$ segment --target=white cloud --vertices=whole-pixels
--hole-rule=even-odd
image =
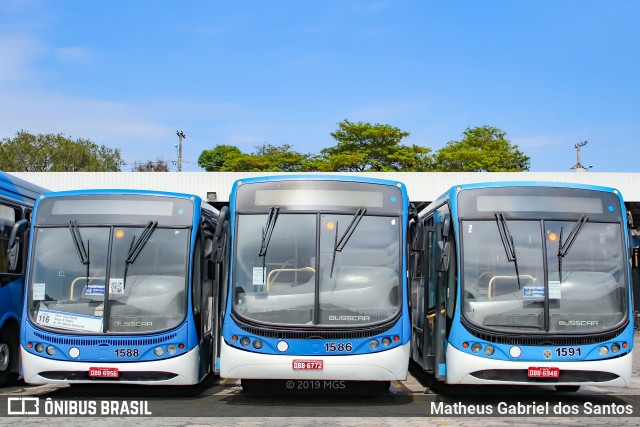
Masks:
[[[2,52],[2,57],[0,61],[0,87],[5,86],[10,86],[16,83],[29,81],[37,75],[29,68],[29,62],[44,52],[44,48],[38,40],[28,36],[9,36],[0,34],[0,52]]]
[[[54,50],[54,54],[57,59],[63,62],[79,65],[90,65],[93,61],[93,55],[89,49],[77,46],[70,46],[68,47],[58,48]]]

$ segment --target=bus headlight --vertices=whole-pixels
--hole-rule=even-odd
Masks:
[[[242,337],[240,340],[241,345],[244,346],[248,346],[250,343],[250,339],[247,337]]]
[[[261,349],[263,346],[263,344],[261,340],[257,339],[253,341],[253,347],[256,349]]]
[[[374,350],[378,349],[379,345],[379,342],[376,340],[371,340],[369,344],[370,348],[370,349]]]
[[[490,345],[487,345],[484,350],[486,355],[489,356],[493,355],[494,351],[494,347]]]
[[[37,345],[36,343],[35,350],[40,353],[44,350],[44,345],[40,343],[38,343]]]
[[[158,348],[155,348],[154,352],[157,357],[161,357],[164,353],[164,350],[160,347],[156,347]]]
[[[388,337],[384,337],[382,340],[383,347],[384,346],[389,346],[391,343],[391,339]]]
[[[167,347],[167,352],[172,355],[176,353],[177,349],[175,345],[172,344]]]
[[[477,343],[474,343],[471,347],[471,348],[474,353],[478,353],[480,352],[482,347],[481,344]]]
[[[70,357],[75,358],[79,357],[80,353],[80,350],[76,347],[72,347],[69,351],[68,353]]]
[[[55,353],[55,348],[52,346],[48,346],[46,349],[46,353],[49,355],[54,355]]]
[[[614,343],[613,345],[612,343],[611,349],[613,353],[616,353],[620,351],[620,345],[616,343]]]
[[[599,352],[600,356],[605,356],[607,355],[609,350],[608,349],[606,346],[602,346],[599,348]]]

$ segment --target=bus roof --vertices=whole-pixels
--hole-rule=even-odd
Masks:
[[[0,195],[15,200],[21,200],[33,204],[38,196],[49,191],[49,190],[4,172],[0,172]]]

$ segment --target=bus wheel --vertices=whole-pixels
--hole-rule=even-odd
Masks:
[[[555,387],[557,392],[577,392],[580,388],[580,386],[576,385],[556,385]]]
[[[0,341],[0,386],[5,386],[13,384],[17,380],[17,375],[13,372],[11,372],[12,360],[12,355],[15,353],[9,344]]]

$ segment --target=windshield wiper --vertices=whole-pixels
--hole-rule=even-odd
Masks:
[[[143,248],[150,238],[158,223],[157,221],[149,221],[147,225],[143,231],[140,237],[136,243],[136,236],[133,237],[128,253],[127,257],[125,261],[125,267],[123,275],[123,288],[125,287],[127,278],[129,265],[135,262],[136,259]]]
[[[262,236],[261,247],[258,256],[263,257],[266,255],[268,246],[276,223],[279,211],[279,207],[272,207],[269,212],[267,220],[265,226],[262,230]]]
[[[263,278],[262,282],[265,283],[266,279],[266,255],[268,247],[278,216],[279,211],[279,207],[271,207],[271,208],[268,214],[267,221],[265,225],[262,230],[262,237],[261,246],[258,255],[263,261],[262,266]]]
[[[132,241],[132,244],[128,253],[126,260],[125,260],[128,265],[134,263],[137,257],[143,248],[150,238],[158,223],[157,221],[149,221],[138,240],[134,245],[135,235]]]
[[[338,241],[338,222],[336,222],[335,232],[334,248],[332,256],[332,261],[330,273],[330,278],[331,278],[335,263],[336,255],[337,252],[341,252],[357,227],[359,223],[362,218],[366,213],[366,208],[360,208],[356,213],[345,231]]]
[[[495,215],[497,224],[499,231],[500,236],[507,258],[508,262],[513,262],[519,289],[521,289],[521,286],[518,266],[515,245],[513,239],[513,237],[510,233],[503,213],[496,213]]]
[[[90,243],[88,240],[86,249],[78,227],[77,222],[73,221],[69,221],[69,227],[72,237],[75,246],[79,257],[82,264],[86,266],[86,285],[88,286],[89,281],[90,267]]]
[[[588,219],[588,215],[582,214],[578,220],[574,225],[571,230],[567,239],[563,244],[563,228],[561,227],[559,236],[558,257],[558,261],[559,279],[562,283],[562,260],[568,253],[582,228]]]

